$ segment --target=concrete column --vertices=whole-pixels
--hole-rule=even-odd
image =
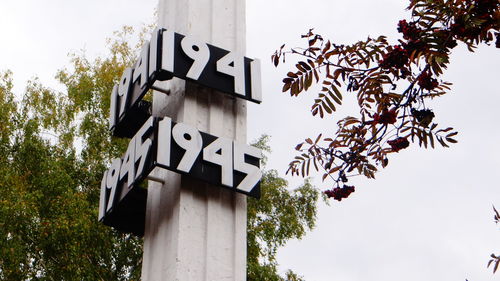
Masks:
[[[216,281],[221,280],[246,280],[246,196],[241,194],[215,186],[211,186],[199,181],[168,171],[155,171],[155,175],[165,179],[165,185],[149,182],[142,276],[142,281],[173,280],[185,281],[192,280]],[[175,78],[164,83],[162,87],[170,89],[170,96],[154,92],[153,105],[153,116],[170,116],[174,121],[190,124],[212,135],[234,139],[240,142],[246,142],[246,101]],[[159,0],[159,25],[182,34],[195,36],[208,43],[229,50],[245,54],[245,0]]]

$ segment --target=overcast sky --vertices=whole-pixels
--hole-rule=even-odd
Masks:
[[[495,47],[482,47],[472,55],[461,47],[454,52],[445,79],[454,83],[452,93],[429,104],[436,114],[436,121],[444,126],[452,126],[459,130],[458,143],[450,149],[423,150],[414,145],[391,158],[389,167],[377,174],[377,180],[353,179],[357,191],[347,200],[320,207],[317,227],[301,241],[292,241],[278,255],[283,270],[290,268],[312,281],[333,280],[345,281],[366,280],[385,281],[460,280],[479,281],[500,279],[500,273],[494,275],[485,266],[492,252],[500,253],[500,231],[493,221],[492,205],[500,206],[500,163],[498,119],[500,56]],[[393,43],[397,40],[396,23],[409,15],[404,9],[407,1],[396,0],[308,1],[286,0],[247,0],[247,56],[262,58],[264,101],[261,105],[249,105],[249,138],[253,139],[264,133],[272,136],[271,146],[273,150],[268,166],[283,174],[293,156],[293,147],[306,137],[335,132],[335,119],[320,120],[310,116],[309,110],[315,91],[294,99],[281,92],[281,80],[292,64],[276,69],[270,64],[270,56],[283,42],[290,46],[299,45],[300,35],[311,28],[338,43],[348,43],[385,33]],[[17,93],[21,94],[27,79],[37,75],[42,82],[55,88],[60,88],[53,78],[56,71],[69,64],[67,54],[84,49],[89,56],[106,55],[105,39],[122,25],[139,26],[153,21],[153,12],[158,0],[97,0],[79,1],[57,0],[0,0],[0,70],[11,69],[14,73]],[[316,186],[326,189],[330,184],[315,180]],[[288,178],[293,186],[301,182],[299,178]],[[339,111],[339,116],[351,110]]]

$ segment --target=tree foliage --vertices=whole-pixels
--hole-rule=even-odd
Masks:
[[[7,71],[1,74],[0,81],[0,280],[140,280],[142,253],[142,239],[119,233],[97,221],[101,177],[110,160],[122,154],[126,148],[128,139],[111,138],[108,130],[109,96],[113,87],[126,67],[132,64],[141,44],[132,45],[133,28],[125,27],[109,40],[109,55],[91,60],[83,54],[72,54],[70,68],[59,71],[56,77],[65,89],[59,92],[44,86],[36,79],[29,82],[22,98],[17,98],[13,92],[12,73]],[[282,280],[277,271],[276,250],[292,238],[301,238],[307,230],[314,226],[318,193],[308,182],[296,190],[288,191],[286,181],[278,177],[275,171],[266,171],[262,185],[262,200],[249,200],[248,260],[249,280]],[[301,280],[293,272],[287,272],[286,280]],[[257,144],[266,149],[265,137]]]
[[[108,58],[90,61],[81,55],[73,55],[71,62],[73,69],[60,71],[56,76],[66,90],[61,92],[45,87],[36,79],[29,82],[21,99],[17,99],[12,91],[12,73],[4,72],[0,83],[1,152],[0,205],[0,280],[139,280],[142,241],[129,235],[121,234],[97,222],[97,215],[100,179],[109,158],[120,154],[125,141],[110,138],[107,128],[108,97],[113,85],[124,66],[130,62],[126,41],[116,40]],[[129,31],[125,30],[119,35],[123,36]]]
[[[279,281],[283,280],[296,281],[304,280],[291,271],[287,271],[284,278],[277,273],[277,264],[276,256],[278,248],[282,247],[289,239],[299,239],[303,237],[307,230],[311,230],[315,224],[317,210],[316,206],[319,196],[319,191],[307,180],[296,189],[289,191],[287,181],[279,176],[276,170],[264,171],[261,182],[262,190],[261,198],[257,200],[253,198],[248,198],[247,247],[247,280],[261,281],[259,280]],[[268,136],[264,136],[254,145],[270,153],[270,149],[267,145]]]
[[[435,120],[435,113],[427,106],[426,101],[445,95],[450,91],[451,83],[439,79],[449,63],[450,52],[461,42],[472,52],[480,43],[490,44],[494,39],[496,47],[500,49],[500,2],[496,0],[411,0],[408,8],[412,18],[399,21],[397,28],[402,36],[394,46],[383,36],[368,38],[350,45],[339,44],[325,39],[311,29],[302,38],[306,40],[305,47],[285,48],[284,44],[270,57],[275,66],[284,61],[286,56],[292,56],[298,60],[293,71],[289,72],[283,80],[283,91],[295,96],[302,94],[317,85],[321,89],[314,99],[311,108],[312,115],[322,118],[330,116],[340,106],[347,92],[356,95],[359,111],[359,117],[347,116],[337,121],[337,131],[331,136],[320,135],[313,138],[307,138],[295,147],[299,154],[290,162],[288,171],[293,175],[308,176],[312,169],[323,174],[323,180],[331,179],[334,185],[323,193],[339,201],[349,196],[355,189],[353,185],[348,185],[349,177],[360,175],[373,179],[378,169],[388,165],[389,155],[407,148],[412,142],[426,148],[439,145],[445,147],[457,142],[455,138],[457,133],[453,128],[440,126]]]

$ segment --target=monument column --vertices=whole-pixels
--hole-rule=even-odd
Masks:
[[[183,281],[194,280],[216,281],[221,280],[246,280],[246,196],[227,189],[209,185],[189,177],[165,170],[155,171],[154,176],[164,179],[164,184],[149,182],[147,203],[142,274],[142,281],[175,280]],[[160,84],[171,92],[169,96],[155,91],[153,99],[153,116],[170,116],[174,121],[186,123],[210,134],[235,140],[246,144],[246,101],[184,80],[175,78]],[[158,27],[192,36],[210,44],[243,54],[245,53],[245,0],[160,0],[158,9],[159,17]]]

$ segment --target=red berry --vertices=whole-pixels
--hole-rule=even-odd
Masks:
[[[426,127],[430,124],[435,116],[435,115],[432,111],[428,109],[418,110],[413,109],[411,110],[412,116],[414,116],[415,117],[421,126]]]
[[[431,74],[427,71],[421,73],[418,78],[418,85],[422,88],[427,90],[431,90],[437,87],[438,86],[438,82],[436,79],[432,78]]]
[[[381,68],[385,69],[389,69],[393,67],[400,69],[405,67],[404,66],[409,63],[409,57],[407,51],[404,49],[399,45],[395,45],[393,49],[384,55],[382,61],[379,62]]]
[[[404,137],[399,137],[396,139],[387,141],[387,142],[391,147],[394,152],[398,152],[399,150],[407,148],[409,145],[409,141]]]
[[[340,201],[345,198],[346,198],[352,193],[355,191],[355,187],[353,186],[344,185],[344,187],[343,188],[339,188],[339,187],[329,190],[324,191],[324,193],[328,198],[332,198],[332,196],[335,200]]]
[[[386,124],[384,125],[390,124],[394,124],[397,120],[396,121],[397,115],[397,113],[395,108],[394,108],[390,110],[384,109],[381,114],[375,113],[373,117],[374,119],[372,123],[373,124]]]
[[[398,32],[399,32],[403,34],[403,38],[409,40],[413,40],[419,37],[419,36],[422,31],[421,29],[416,26],[415,22],[407,23],[407,21],[405,20],[400,20],[398,24]]]

